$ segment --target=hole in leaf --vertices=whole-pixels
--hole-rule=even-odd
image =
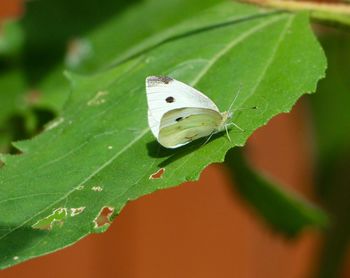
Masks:
[[[85,207],[80,207],[76,208],[70,208],[71,214],[70,212],[70,216],[74,217],[75,216],[81,213],[85,210]]]
[[[90,100],[88,101],[87,105],[90,106],[95,106],[105,103],[105,101],[106,101],[104,97],[109,94],[108,93],[107,91],[100,91],[98,92],[97,92],[95,96]]]
[[[94,186],[90,189],[93,191],[98,192],[100,192],[104,189],[102,187],[97,185],[98,186]]]
[[[84,185],[80,185],[75,188],[77,190],[82,190],[86,187]]]
[[[34,224],[32,226],[33,229],[46,230],[50,230],[52,229],[54,224],[59,224],[57,225],[62,226],[67,215],[67,209],[65,208],[59,208],[55,210],[51,214],[39,220]]]
[[[114,208],[112,207],[103,207],[100,211],[96,218],[94,220],[94,228],[96,229],[100,228],[104,226],[109,226],[111,223],[111,219],[110,219],[114,211]]]
[[[162,178],[163,175],[165,171],[165,168],[160,168],[158,171],[150,175],[149,179],[157,179]]]

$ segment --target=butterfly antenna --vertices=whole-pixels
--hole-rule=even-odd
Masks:
[[[237,93],[229,107],[228,111],[232,111],[231,110],[239,95],[240,95],[242,85],[241,82]]]

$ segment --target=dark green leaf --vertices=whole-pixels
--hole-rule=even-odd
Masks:
[[[21,50],[24,38],[24,35],[22,30],[18,22],[14,20],[9,20],[1,23],[0,38],[0,58],[8,57],[12,57],[18,54],[19,54],[20,50]]]
[[[350,238],[350,223],[349,219],[350,203],[350,174],[349,170],[350,160],[350,114],[347,112],[350,104],[350,92],[349,94],[350,82],[349,76],[350,68],[350,38],[349,33],[325,29],[321,41],[325,48],[329,62],[329,66],[327,78],[320,83],[317,97],[313,98],[311,104],[313,115],[315,129],[317,161],[317,186],[321,197],[325,206],[332,216],[332,224],[326,235],[326,239],[321,252],[318,276],[324,278],[341,276],[342,265],[345,263],[347,248]]]
[[[294,192],[289,191],[259,174],[249,166],[242,154],[241,151],[235,150],[228,153],[226,157],[225,163],[229,168],[233,174],[233,178],[237,189],[244,199],[252,206],[259,215],[263,217],[265,221],[275,229],[289,236],[294,236],[302,230],[308,227],[325,227],[328,222],[328,217],[322,210],[314,206],[309,202],[305,200]]]

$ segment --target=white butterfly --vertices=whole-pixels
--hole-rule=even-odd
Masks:
[[[153,134],[161,145],[167,148],[176,148],[187,144],[196,139],[209,136],[227,129],[229,125],[237,125],[228,122],[232,117],[232,112],[220,112],[215,103],[199,91],[190,86],[169,77],[153,76],[146,77],[146,89],[148,105],[148,120],[149,126]]]

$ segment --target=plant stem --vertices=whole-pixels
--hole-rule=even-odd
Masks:
[[[275,8],[284,10],[293,11],[308,11],[312,19],[326,23],[336,25],[342,25],[350,28],[350,5],[344,4],[319,3],[315,2],[294,1],[284,0],[238,0],[242,2],[256,4],[265,7]]]

